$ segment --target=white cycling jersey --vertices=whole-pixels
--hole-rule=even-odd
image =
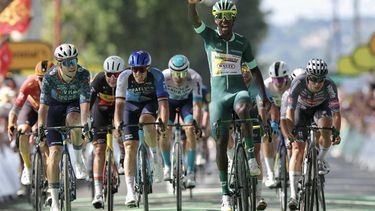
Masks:
[[[182,84],[178,85],[174,82],[173,81],[171,74],[171,70],[166,68],[163,72],[169,96],[169,99],[174,100],[183,100],[188,99],[190,94],[192,94],[193,100],[194,101],[202,101],[202,79],[200,75],[194,70],[190,68],[188,70],[188,74],[185,81]]]
[[[290,86],[290,81],[286,84],[284,89],[280,92],[277,90],[272,82],[272,78],[270,77],[268,77],[268,78],[264,80],[265,87],[268,92],[271,96],[270,100],[276,105],[276,106],[281,107],[281,99],[283,94]]]

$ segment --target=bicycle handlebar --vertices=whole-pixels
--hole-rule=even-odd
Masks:
[[[297,133],[297,129],[299,131],[304,130],[310,132],[308,131],[314,130],[312,131],[327,130],[331,130],[332,132],[332,140],[330,141],[334,142],[337,137],[339,136],[339,132],[333,127],[321,127],[314,125],[310,125],[308,126],[299,126],[294,128],[292,133],[295,134]],[[296,140],[290,140],[292,142]]]

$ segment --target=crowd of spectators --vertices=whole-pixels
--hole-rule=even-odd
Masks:
[[[354,129],[360,132],[365,134],[369,134],[374,133],[375,129],[375,75],[371,74],[366,74],[357,78],[347,79],[352,81],[342,83],[339,88],[340,92],[342,115],[344,120],[343,125],[348,124]]]

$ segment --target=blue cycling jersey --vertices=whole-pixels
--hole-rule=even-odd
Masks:
[[[144,102],[148,101],[157,100],[157,98],[168,98],[168,93],[166,88],[164,76],[162,72],[158,68],[152,67],[148,70],[146,79],[144,83],[137,83],[132,73],[132,69],[127,69],[121,73],[117,81],[116,98],[123,98],[127,101],[136,102]]]

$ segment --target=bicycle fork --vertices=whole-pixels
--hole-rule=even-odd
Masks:
[[[62,157],[67,156],[68,160],[67,164],[63,162],[63,159],[61,160],[60,165],[60,169],[62,176],[64,173],[63,168],[64,170],[64,165],[67,165],[68,169],[68,175],[65,176],[69,176],[70,196],[70,201],[74,201],[76,198],[76,177],[73,169],[72,166],[71,160],[68,149],[68,145],[65,143],[64,143]],[[60,198],[62,197],[64,192],[63,187],[64,187],[62,183],[60,181],[60,189],[59,187]],[[63,141],[65,142],[66,140]]]
[[[176,128],[175,133],[175,139],[171,152],[171,167],[172,165],[171,172],[171,176],[174,189],[174,193],[175,191],[175,187],[177,183],[178,182],[174,180],[177,180],[184,181],[180,183],[181,188],[184,189],[185,189],[185,187],[184,182],[185,184],[184,177],[184,173],[183,175],[184,169],[184,163],[182,159],[182,148],[181,133],[180,129]],[[179,162],[179,166],[181,167],[181,171],[177,171],[177,162]],[[177,155],[178,157],[174,156],[176,155],[176,149],[178,153]],[[179,174],[181,175],[176,175]]]

